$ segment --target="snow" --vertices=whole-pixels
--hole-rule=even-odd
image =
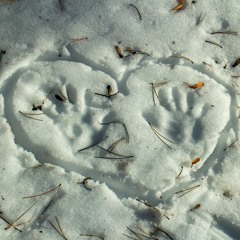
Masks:
[[[31,1],[27,0],[15,1],[0,0],[1,39],[0,84],[0,239],[70,239],[103,239],[107,240],[138,239],[187,239],[191,240],[240,239],[240,211],[238,205],[240,199],[238,179],[239,173],[238,163],[240,150],[238,146],[239,124],[239,66],[231,66],[239,57],[239,34],[211,34],[215,32],[238,32],[240,6],[236,0],[227,1],[184,1],[183,8],[175,12],[170,10],[179,5],[176,0],[125,1],[91,1],[67,0]],[[120,48],[124,57],[117,55],[116,46]]]

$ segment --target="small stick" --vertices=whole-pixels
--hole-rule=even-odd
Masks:
[[[95,143],[87,147],[83,148],[77,151],[80,152],[84,150],[88,149],[97,145],[101,143],[107,139],[108,137],[108,136],[98,142]]]
[[[163,230],[158,227],[156,227],[156,231],[157,230],[164,233],[166,235],[172,240],[174,239],[167,233],[167,232]]]
[[[233,147],[233,145],[238,141],[238,137],[237,139],[233,141],[230,145],[225,148],[224,151],[225,151],[229,148]]]
[[[173,55],[170,57],[174,57],[184,59],[192,63],[193,64],[195,63],[190,59],[184,56],[180,55]]]
[[[207,43],[209,43],[217,46],[221,48],[222,48],[222,46],[214,42],[207,40],[204,41]]]
[[[26,113],[19,111],[19,113],[28,118],[39,121],[44,121],[41,119],[36,118],[29,116],[32,115],[40,115],[45,113],[34,114],[28,113]]]
[[[58,0],[59,6],[61,11],[65,11],[65,8],[62,0]]]
[[[174,193],[175,194],[182,193],[180,192],[185,192],[185,193],[177,197],[179,198],[190,192],[200,186],[202,185],[199,185],[201,184],[197,185],[193,187],[179,191]]]
[[[109,95],[107,95],[98,93],[94,93],[97,95],[106,97],[110,99],[112,97],[118,94],[119,92],[119,91],[113,94]]]
[[[131,6],[135,8],[139,16],[139,19],[142,20],[142,17],[140,12],[136,6],[132,4],[128,4]]]
[[[238,35],[238,32],[230,31],[217,31],[215,32],[211,32],[211,34],[223,34],[234,35]]]
[[[78,234],[81,236],[86,236],[98,238],[104,240],[104,238],[103,237],[91,234]]]
[[[167,144],[163,139],[164,139],[168,141],[169,141],[169,142],[174,144],[174,142],[173,142],[160,134],[156,129],[152,127],[152,126],[148,121],[148,123],[150,126],[155,135],[169,148],[172,149],[172,147]]]
[[[111,153],[118,143],[122,142],[121,141],[125,139],[126,138],[122,138],[118,140],[113,143],[107,150]]]
[[[179,178],[183,171],[183,166],[181,166],[181,171],[180,172],[175,179],[179,179]]]
[[[203,16],[202,17],[202,13],[201,13],[197,20],[196,25],[200,25],[200,24],[203,20],[205,18],[206,14]]]
[[[61,184],[59,184],[59,185],[48,191],[43,193],[41,193],[34,195],[24,197],[21,199],[32,198],[44,195],[49,193],[53,191],[61,186]]]

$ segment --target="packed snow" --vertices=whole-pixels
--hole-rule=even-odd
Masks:
[[[52,0],[46,1],[14,0],[0,0],[1,39],[0,52],[0,172],[0,239],[40,240],[53,239],[87,239],[121,240],[128,239],[221,240],[240,239],[240,210],[238,206],[240,198],[239,170],[239,97],[240,59],[239,17],[240,6],[237,0],[223,1],[213,0],[209,1],[151,0],[147,1],[79,0]]]

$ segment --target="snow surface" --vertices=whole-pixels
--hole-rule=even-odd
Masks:
[[[36,1],[24,0],[14,1],[0,0],[1,39],[0,86],[0,172],[0,239],[70,239],[101,239],[110,240],[133,239],[174,239],[181,240],[240,239],[240,221],[239,148],[237,143],[239,132],[239,66],[231,67],[239,57],[240,35],[222,34],[210,34],[214,32],[239,31],[240,7],[238,0],[222,1],[190,1],[179,11],[171,11],[179,2],[174,0],[127,1],[99,0],[40,0]],[[122,51],[125,58],[120,58],[116,50],[117,45]],[[111,86],[113,97],[107,97],[107,86]],[[135,54],[127,53],[126,48],[141,51]],[[196,89],[192,87],[201,82],[205,85]]]

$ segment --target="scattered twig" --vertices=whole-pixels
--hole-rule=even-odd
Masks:
[[[108,137],[109,136],[106,137],[99,141],[91,145],[86,147],[79,150],[77,151],[80,152],[87,149],[91,148],[101,143],[107,139]]]
[[[51,225],[63,238],[63,239],[68,240],[61,227],[57,217],[55,217],[57,224],[59,229],[57,229],[57,227],[49,220],[48,220]]]
[[[174,144],[174,142],[168,139],[162,135],[153,127],[152,126],[148,121],[148,123],[149,125],[156,136],[169,148],[172,149],[172,147],[167,144],[163,139],[167,140],[169,142]]]
[[[201,184],[194,186],[187,189],[184,189],[174,193],[174,194],[178,194],[179,193],[185,192],[185,193],[177,197],[179,198],[192,191],[198,187],[202,185],[199,185]]]
[[[175,179],[179,179],[179,178],[183,171],[183,166],[181,166],[181,169],[179,173]]]
[[[221,48],[222,48],[222,46],[214,42],[207,40],[204,41],[207,43],[209,43],[217,46]]]
[[[238,32],[232,31],[218,31],[214,32],[211,32],[211,34],[223,34],[234,35],[238,35]]]
[[[139,16],[139,19],[142,20],[142,17],[140,12],[136,6],[132,4],[128,4],[131,6],[135,8]]]
[[[31,115],[41,115],[45,113],[37,113],[35,114],[31,113],[27,113],[19,111],[19,113],[28,118],[39,121],[44,121],[42,119],[38,119],[38,118],[31,117]]]

